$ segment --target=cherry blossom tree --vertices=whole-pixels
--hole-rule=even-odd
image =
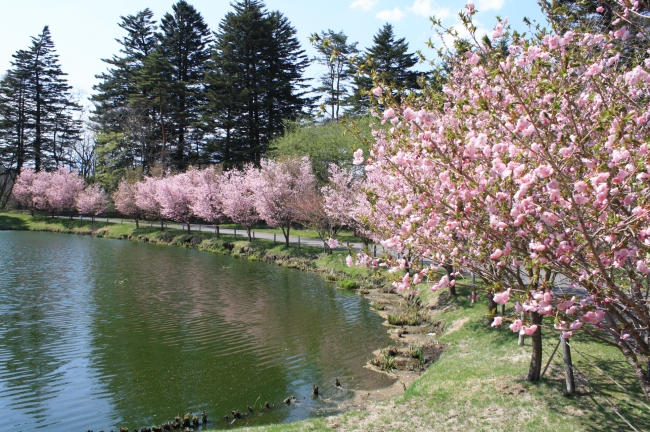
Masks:
[[[119,182],[117,190],[113,194],[113,200],[117,211],[126,216],[129,216],[134,218],[136,225],[136,229],[139,229],[139,220],[141,217],[142,211],[137,204],[137,197],[138,183],[130,183],[125,179],[123,179]]]
[[[323,242],[325,252],[331,253],[332,249],[338,245],[338,242],[334,242],[337,235],[343,227],[342,219],[339,214],[330,213],[326,209],[324,196],[314,189],[302,195],[301,199],[294,203],[295,209],[297,213],[297,221],[302,225],[315,232]]]
[[[63,167],[59,167],[56,171],[52,172],[45,180],[50,182],[44,191],[44,202],[42,206],[53,214],[57,212],[64,213],[68,213],[72,218],[72,213],[76,208],[76,201],[78,194],[84,189],[84,179],[77,174]]]
[[[137,184],[137,189],[135,194],[137,207],[141,209],[148,217],[156,218],[160,220],[161,226],[161,230],[164,230],[164,217],[162,213],[162,205],[158,197],[158,192],[160,185],[164,180],[164,179],[157,177],[146,177],[145,179]]]
[[[327,215],[334,220],[337,224],[346,226],[353,229],[355,234],[361,238],[366,248],[376,237],[369,226],[370,204],[365,192],[365,180],[351,171],[331,163],[329,170],[329,183],[321,189],[324,199],[324,209]]]
[[[219,224],[225,216],[223,191],[225,178],[221,170],[214,167],[209,167],[197,173],[196,183],[193,189],[194,201],[193,199],[192,210],[195,215],[215,225],[218,237],[219,235]]]
[[[186,224],[189,233],[191,227],[190,222],[194,214],[192,210],[194,202],[194,189],[198,175],[196,170],[192,169],[187,172],[167,177],[159,180],[156,191],[156,198],[160,205],[161,215],[166,218],[177,222]]]
[[[252,226],[261,219],[257,209],[256,200],[257,199],[256,192],[261,186],[260,174],[258,169],[251,165],[246,165],[243,170],[239,171],[235,170],[229,172],[222,184],[223,208],[224,214],[234,222],[244,226],[247,232],[249,240],[252,240],[251,232]]]
[[[285,243],[288,248],[291,225],[299,220],[300,216],[296,208],[299,202],[307,200],[315,187],[315,178],[312,172],[310,163],[308,158],[292,158],[279,161],[267,160],[262,160],[259,176],[259,186],[255,191],[257,209],[261,217],[269,226],[281,228],[285,239]]]
[[[29,209],[31,215],[34,216],[34,212],[38,208],[37,204],[39,199],[43,197],[43,190],[38,190],[37,188],[39,184],[43,185],[45,183],[39,181],[39,174],[32,169],[26,167],[16,179],[12,192],[15,200],[23,207]]]
[[[400,105],[379,89],[373,92],[387,108],[382,119],[394,127],[377,133],[377,140],[366,163],[369,194],[388,206],[390,213],[372,212],[379,232],[387,237],[383,245],[400,250],[407,248],[438,263],[453,262],[458,268],[471,269],[489,282],[492,299],[497,305],[515,301],[515,311],[525,313],[524,319],[495,316],[493,327],[511,319],[510,329],[533,337],[533,354],[527,379],[540,380],[543,316],[556,316],[554,327],[570,338],[573,331],[584,330],[621,350],[647,396],[650,390],[645,361],[650,355],[648,343],[650,316],[646,305],[650,259],[650,161],[648,149],[650,64],[622,65],[615,40],[633,37],[624,25],[610,34],[535,34],[529,39],[509,34],[507,26],[499,22],[491,36],[494,42],[474,40],[466,53],[445,58],[451,71],[441,96],[429,91]],[[414,274],[406,274],[399,284],[403,290],[428,277],[436,290],[450,285],[448,275],[436,280],[428,268]],[[582,299],[564,294],[553,276],[559,275],[575,289],[586,291]],[[476,31],[471,19],[475,9],[470,6],[462,16],[471,36]],[[507,55],[493,48],[501,38],[511,37]]]
[[[94,184],[89,186],[88,186],[79,193],[76,200],[76,204],[78,211],[82,214],[91,214],[92,222],[94,222],[96,216],[106,211],[108,207],[108,199],[104,190],[99,187],[99,185]]]

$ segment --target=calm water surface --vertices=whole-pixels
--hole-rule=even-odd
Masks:
[[[373,389],[388,385],[386,378],[362,369],[372,350],[391,343],[379,317],[371,312],[365,299],[340,292],[316,275],[187,249],[62,234],[0,231],[0,429],[10,431],[44,430],[59,431],[111,430],[127,425],[131,430],[172,420],[177,414],[208,412],[210,429],[288,421],[331,413],[350,393],[333,388],[334,379],[338,377],[346,388]],[[248,404],[259,407],[266,401],[277,404],[274,410],[256,413],[231,425],[221,418],[232,409],[246,410]],[[321,395],[317,400],[311,397],[312,384],[321,385]],[[294,394],[298,402],[288,407],[281,400]]]

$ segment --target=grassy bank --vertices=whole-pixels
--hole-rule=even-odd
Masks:
[[[442,330],[435,336],[446,348],[441,357],[402,395],[384,402],[374,404],[367,410],[285,424],[250,429],[257,431],[350,430],[368,431],[467,430],[520,430],[529,431],[632,430],[630,424],[638,430],[650,430],[650,410],[630,370],[619,351],[578,332],[570,339],[576,376],[577,394],[569,397],[564,395],[565,388],[561,352],[556,353],[542,381],[534,384],[524,381],[530,358],[530,342],[518,347],[517,338],[505,325],[498,329],[489,328],[485,317],[486,307],[484,294],[476,305],[468,299],[470,287],[459,282],[459,295],[453,298],[446,292],[432,293],[424,289],[419,299],[422,309],[432,315],[431,319],[442,322]],[[136,231],[133,225],[47,218],[16,214],[0,214],[0,229],[35,230],[95,235],[101,237],[143,241],[164,245],[191,247],[216,253],[231,254],[245,259],[271,261],[284,266],[319,272],[328,278],[355,280],[370,288],[377,276],[362,268],[348,268],[344,261],[346,252],[323,256],[320,248],[292,246],[286,249],[284,245],[258,239],[251,242],[225,235],[217,239],[213,233],[189,233],[172,229],[161,232],[158,227],[145,227]],[[557,344],[557,332],[547,329],[553,325],[549,318],[544,329],[544,365]]]
[[[20,213],[0,213],[0,230],[18,230],[43,231],[94,236],[102,238],[122,239],[145,242],[161,245],[167,245],[193,248],[214,253],[229,254],[235,257],[256,261],[272,262],[282,266],[320,273],[332,281],[356,278],[361,282],[365,281],[370,274],[368,270],[360,268],[348,268],[345,263],[346,251],[337,251],[330,255],[323,255],[321,247],[292,244],[287,248],[282,241],[275,242],[257,238],[249,242],[245,237],[222,234],[218,237],[212,232],[200,232],[196,231],[189,233],[180,229],[167,228],[163,231],[154,223],[151,227],[141,222],[139,230],[131,223],[109,223],[99,220],[93,223],[89,220],[54,218],[46,216],[32,216]]]

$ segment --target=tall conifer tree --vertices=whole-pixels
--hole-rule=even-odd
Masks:
[[[365,63],[362,67],[356,69],[357,74],[354,80],[354,91],[350,98],[350,102],[354,113],[366,113],[370,106],[369,93],[373,86],[373,80],[387,84],[390,88],[397,91],[414,90],[420,88],[417,82],[419,73],[410,69],[418,63],[417,55],[408,52],[408,43],[405,42],[405,38],[395,39],[392,24],[385,24],[373,38],[373,45],[366,49],[364,57]]]
[[[119,25],[127,34],[121,39],[116,39],[121,46],[119,55],[103,61],[109,65],[109,70],[96,76],[100,81],[94,88],[96,92],[91,99],[95,105],[93,116],[97,133],[98,176],[104,186],[111,187],[115,185],[125,170],[140,167],[144,173],[148,173],[150,166],[157,162],[156,156],[159,149],[160,135],[156,126],[157,116],[155,108],[142,104],[132,104],[144,96],[143,89],[137,84],[146,60],[158,48],[157,27],[151,10],[147,8],[133,15],[122,16]]]
[[[30,49],[18,51],[13,57],[12,66],[0,83],[0,112],[2,116],[0,123],[0,152],[6,169],[17,174],[26,165],[33,166],[35,170],[52,169],[59,165],[69,162],[70,149],[80,137],[81,121],[75,117],[80,108],[73,100],[65,76],[60,67],[49,29],[46,25],[38,37],[33,37]]]
[[[223,162],[228,166],[240,166],[248,161],[258,164],[268,148],[269,141],[283,132],[285,119],[293,119],[301,115],[302,109],[310,104],[311,100],[305,96],[305,86],[302,74],[309,61],[295,36],[296,31],[280,12],[268,12],[262,2],[257,0],[243,0],[233,5],[234,11],[228,13],[219,26],[210,64],[209,91],[210,104],[207,115],[211,120],[209,124],[212,140],[211,152],[213,161]]]
[[[209,44],[211,41],[210,32],[201,15],[196,9],[184,0],[173,5],[173,14],[168,13],[161,19],[159,39],[161,56],[169,62],[170,78],[169,88],[171,92],[170,103],[171,130],[175,144],[175,148],[172,158],[174,166],[178,168],[185,168],[188,163],[198,158],[201,151],[201,142],[200,129],[196,127],[201,111],[205,104],[204,85],[205,65],[210,56]],[[190,147],[194,143],[194,150]]]
[[[135,14],[119,17],[123,20],[118,25],[128,33],[124,38],[115,40],[122,46],[120,52],[123,56],[114,56],[109,59],[102,59],[112,68],[96,76],[101,82],[93,87],[97,93],[91,98],[95,104],[95,111],[96,121],[103,122],[103,127],[116,131],[120,130],[119,120],[111,120],[111,118],[119,119],[119,115],[115,115],[116,109],[127,107],[133,94],[137,94],[134,77],[143,66],[146,57],[156,49],[158,42],[155,33],[157,27],[151,10],[148,8]]]

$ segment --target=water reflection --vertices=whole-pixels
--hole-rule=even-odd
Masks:
[[[249,424],[279,422],[325,413],[346,395],[331,386],[336,377],[356,388],[371,388],[388,384],[384,379],[361,368],[372,350],[389,342],[379,318],[371,312],[363,299],[339,293],[315,275],[191,250],[84,237],[37,233],[0,232],[0,379],[0,411],[4,424],[23,430],[35,429],[60,430],[111,429],[123,424],[133,427],[160,423],[182,413],[207,411],[215,421],[232,409],[245,409],[247,404],[261,406],[266,400],[280,404],[286,396],[295,395],[299,403],[247,418]],[[312,383],[321,385],[321,399],[314,401],[310,396]],[[226,427],[227,423],[218,420],[213,426]]]

